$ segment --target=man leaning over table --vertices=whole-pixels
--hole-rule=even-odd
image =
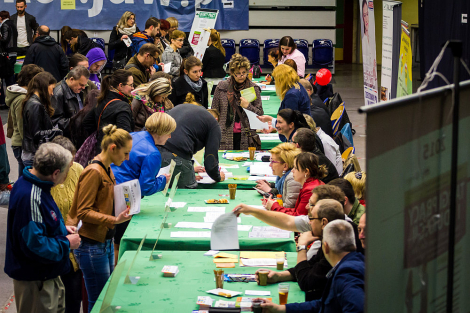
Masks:
[[[283,305],[277,305],[268,300],[261,304],[264,313],[282,313],[319,312],[326,313],[341,312],[360,313],[364,311],[364,283],[365,271],[364,256],[356,250],[354,231],[351,223],[341,220],[337,220],[327,224],[323,231],[323,242],[322,249],[326,259],[332,268],[327,275],[327,283],[321,299],[302,303],[294,303]]]
[[[279,212],[260,210],[243,204],[236,207],[237,213],[242,213],[252,215],[265,222],[270,225],[283,229],[303,233],[298,240],[298,252],[297,265],[285,271],[277,272],[269,270],[268,279],[268,283],[275,283],[285,281],[297,281],[300,288],[306,293],[304,298],[308,301],[320,298],[323,292],[326,281],[325,275],[331,268],[320,249],[316,255],[308,259],[306,248],[309,244],[315,241],[310,250],[314,250],[319,248],[322,243],[318,240],[322,235],[322,229],[330,222],[337,219],[346,219],[352,224],[359,252],[363,252],[354,224],[345,216],[343,206],[338,200],[344,199],[344,195],[338,187],[334,186],[323,185],[314,189],[312,196],[309,201],[309,215],[293,217]]]

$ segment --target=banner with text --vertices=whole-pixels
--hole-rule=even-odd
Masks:
[[[396,97],[396,89],[399,55],[400,40],[401,2],[393,1],[383,1],[383,21],[382,54],[381,80],[380,97],[380,101],[386,101]]]
[[[197,8],[219,10],[219,18],[214,28],[218,30],[248,30],[249,10],[248,0],[238,0],[228,2],[224,0],[197,0],[193,1],[183,0],[145,0],[141,1],[129,0],[46,0],[27,0],[27,12],[35,16],[37,21],[41,25],[47,25],[53,30],[60,30],[64,25],[83,30],[111,30],[118,22],[124,12],[129,11],[135,13],[137,26],[142,30],[144,29],[145,21],[152,16],[162,19],[173,17],[177,18],[179,22],[179,29],[189,33]],[[0,0],[2,10],[8,10],[12,16],[16,11],[14,0]]]
[[[450,201],[450,183],[452,139],[452,120],[448,118],[452,108],[452,90],[447,86],[416,95],[412,95],[373,106],[362,107],[367,114],[367,222],[366,254],[367,264],[366,287],[366,312],[396,313],[425,312],[445,312],[446,298],[448,245]],[[470,299],[467,295],[470,287],[470,269],[467,265],[470,255],[470,147],[467,136],[470,131],[470,107],[461,102],[460,109],[455,241],[455,267],[454,300],[454,312],[467,312],[470,305]],[[470,81],[461,84],[461,99],[470,99]]]
[[[378,102],[377,79],[376,45],[375,36],[374,6],[373,0],[359,0],[361,19],[362,50],[363,62],[364,90],[365,105],[369,105],[374,104]]]
[[[397,82],[397,97],[399,97],[407,95],[412,94],[412,54],[410,34],[407,23],[402,20],[401,31],[401,43],[400,47],[399,70]]]

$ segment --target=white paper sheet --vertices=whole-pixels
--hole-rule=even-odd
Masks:
[[[202,232],[190,231],[179,231],[175,232],[171,232],[170,238],[210,238],[211,236],[211,232],[207,231]]]
[[[272,168],[270,167],[270,163],[266,162],[257,162],[250,166],[250,175],[255,176],[275,176],[272,171]]]
[[[168,166],[161,168],[160,169],[157,175],[157,177],[162,175],[164,174],[168,174],[170,173],[170,169],[171,165],[169,164]]]
[[[257,152],[255,156],[255,160],[260,161],[262,161],[262,157],[265,156],[269,156],[270,158],[271,154],[268,152]]]
[[[204,173],[197,173],[203,178],[200,180],[196,182],[199,184],[212,184],[216,183],[207,173],[203,172]]]
[[[169,73],[171,69],[171,61],[170,63],[164,64],[164,70],[163,68],[164,73]]]
[[[204,256],[213,256],[219,253],[219,251],[217,250],[211,250],[207,251],[205,254],[204,252]]]
[[[226,207],[210,206],[207,207],[188,207],[188,212],[221,212],[225,213],[225,211]]]
[[[212,223],[220,216],[226,213],[224,212],[206,212],[206,216],[204,218],[204,222],[208,223]]]
[[[119,184],[114,186],[114,194],[115,216],[117,216],[128,208],[126,207],[130,207],[130,211],[129,214],[132,215],[140,213],[140,209],[141,193],[140,184],[137,178],[130,181]]]
[[[235,157],[244,157],[249,158],[249,152],[242,152],[238,153],[228,152],[223,154],[223,157],[227,159],[233,159]]]
[[[276,177],[274,176],[250,176],[249,175],[248,180],[252,181],[256,181],[262,179],[263,179],[269,182],[274,182],[276,181]]]
[[[243,292],[232,291],[224,289],[212,289],[214,290],[209,290],[205,292],[216,295],[219,295],[219,293],[229,294],[233,297],[237,295],[243,294],[241,293]]]
[[[173,227],[178,228],[187,228],[206,229],[211,229],[212,227],[212,223],[208,223],[192,222],[179,222]]]
[[[182,208],[188,203],[184,202],[172,202],[170,205],[170,207],[177,208]]]
[[[243,265],[250,267],[272,267],[277,266],[276,261],[276,259],[264,258],[253,258],[247,259],[243,258],[242,261]],[[287,266],[287,260],[285,260],[284,265],[286,268]]]
[[[253,290],[245,290],[245,295],[256,296],[269,296],[271,295],[270,291]]]
[[[270,100],[270,96],[261,96],[262,101],[266,101]]]
[[[239,248],[238,232],[237,223],[237,216],[233,212],[229,212],[217,218],[212,227],[211,232],[211,250],[238,250]]]
[[[239,165],[237,164],[233,164],[235,165],[229,165],[231,166],[225,165],[223,165],[219,166],[223,169],[226,169],[239,168]]]
[[[253,231],[249,233],[249,238],[290,238],[290,233],[269,232],[255,232]]]
[[[255,113],[244,108],[243,108],[248,118],[251,130],[252,129],[269,129],[269,127],[268,123],[262,122],[256,117],[259,116]]]
[[[252,227],[252,225],[238,225],[238,231],[250,231]]]
[[[254,232],[264,232],[262,231],[269,232],[281,232],[292,233],[289,231],[285,230],[272,226],[254,226],[253,229]]]

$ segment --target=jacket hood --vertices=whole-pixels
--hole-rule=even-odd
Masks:
[[[44,45],[51,46],[58,44],[55,40],[55,39],[50,36],[40,36],[33,42],[35,43],[39,43]]]
[[[27,90],[15,84],[8,87],[5,93],[5,99],[7,106],[11,106],[10,105],[14,100],[16,98],[23,95],[25,96],[27,92]]]
[[[91,49],[90,49],[86,56],[87,57],[89,61],[89,65],[91,65],[94,63],[99,62],[97,61],[107,60],[104,51],[100,48],[93,48]]]

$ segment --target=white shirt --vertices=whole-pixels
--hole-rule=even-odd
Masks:
[[[17,29],[18,33],[17,44],[18,47],[25,47],[29,46],[29,43],[27,39],[27,34],[25,20],[25,15],[21,16],[18,16],[17,21]]]
[[[338,175],[341,175],[343,170],[343,166],[341,154],[339,148],[339,147],[333,139],[319,128],[320,129],[316,132],[322,142],[324,149],[325,156],[330,160],[335,167],[338,173]]]

